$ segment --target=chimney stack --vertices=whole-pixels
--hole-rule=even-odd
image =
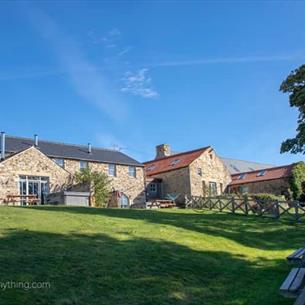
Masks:
[[[88,153],[91,154],[92,152],[92,147],[90,143],[88,143]]]
[[[157,159],[169,156],[171,155],[171,148],[169,144],[162,144],[157,146],[156,147],[156,158],[154,159]]]
[[[1,160],[4,160],[5,158],[5,152],[6,148],[5,137],[6,136],[5,132],[1,132]]]
[[[34,143],[35,147],[38,147],[38,136],[36,133],[34,136]]]

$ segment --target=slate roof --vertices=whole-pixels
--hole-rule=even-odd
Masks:
[[[281,166],[270,168],[253,171],[249,172],[232,175],[232,181],[229,185],[239,185],[256,182],[279,179],[289,177],[293,168],[293,164],[289,165],[283,166]],[[263,172],[264,170],[264,174],[262,175],[258,174]]]
[[[39,144],[37,148],[43,153],[48,156],[54,158],[60,158],[80,160],[101,162],[106,163],[112,163],[125,165],[140,166],[144,166],[139,162],[119,151],[107,149],[92,147],[92,152],[88,154],[88,147],[85,145],[78,145],[39,140]],[[34,145],[34,139],[25,138],[10,136],[6,135],[6,153],[8,154],[17,153],[30,147]]]
[[[207,147],[206,147],[190,151],[176,154],[170,156],[157,159],[145,162],[144,162],[146,174],[147,176],[151,176],[157,174],[186,167],[192,162],[196,159],[205,151],[209,149],[211,150],[213,149],[209,146]]]
[[[264,169],[268,168],[275,167],[275,165],[260,163],[248,161],[239,160],[235,159],[227,158],[221,158],[224,163],[228,169],[231,175],[233,175],[239,173],[247,172],[252,171]]]

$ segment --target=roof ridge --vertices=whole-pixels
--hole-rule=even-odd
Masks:
[[[162,160],[168,159],[172,157],[179,156],[187,154],[196,152],[201,150],[205,150],[209,148],[213,148],[210,145],[208,146],[196,149],[189,151],[182,152],[178,153],[168,156],[160,158],[147,161],[143,162],[143,164],[150,163]]]
[[[61,145],[78,147],[87,148],[87,145],[83,144],[76,144],[63,142],[55,141],[40,139],[39,138],[39,142],[43,142],[48,143]],[[23,140],[29,140],[33,142],[34,142],[34,139],[26,137],[22,137],[10,135],[6,135],[6,138],[11,138]],[[121,151],[113,149],[108,148],[104,148],[100,147],[92,146],[92,149],[98,150],[102,150],[118,152],[122,153]]]
[[[244,172],[234,173],[236,174],[231,174],[231,176],[237,176],[239,175],[253,173],[258,172],[266,170],[270,170],[282,168],[287,167],[291,167],[295,164],[293,163],[291,164],[285,165],[272,167],[268,168],[264,168],[256,170]]]

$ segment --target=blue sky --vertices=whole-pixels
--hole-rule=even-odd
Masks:
[[[90,142],[95,146],[116,147],[141,161],[153,158],[155,144],[170,143],[174,151],[182,151],[212,145],[220,156],[277,164],[284,164],[304,159],[303,155],[279,154],[280,144],[285,138],[295,135],[297,112],[288,106],[288,96],[279,92],[279,86],[289,72],[305,62],[305,2],[270,1],[230,2],[108,2],[0,2],[0,73],[1,129],[9,134],[30,137],[36,132],[43,139],[82,144]]]

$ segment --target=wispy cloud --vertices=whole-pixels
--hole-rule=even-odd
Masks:
[[[166,61],[155,63],[148,64],[147,66],[162,66],[166,67],[175,66],[180,66],[201,65],[224,64],[254,63],[263,62],[291,61],[305,58],[305,56],[295,55],[274,55],[272,56],[251,56],[229,57],[210,58],[202,59],[187,60],[177,61]]]
[[[145,98],[153,98],[158,96],[159,95],[157,91],[153,88],[151,78],[147,75],[148,73],[148,69],[143,68],[135,72],[129,72],[131,71],[126,72],[123,78],[123,82],[124,84],[120,91],[124,92],[129,93],[135,96],[139,96]]]
[[[98,133],[96,136],[96,140],[98,145],[104,147],[104,148],[113,149],[121,151],[124,149],[125,145],[125,144],[114,135],[110,133]]]
[[[117,56],[121,57],[122,56],[128,53],[132,48],[131,46],[125,46],[127,47],[123,47],[122,50],[117,53]]]
[[[90,30],[88,34],[90,41],[94,44],[103,44],[104,46],[108,48],[112,48],[116,47],[118,42],[119,42],[121,37],[121,33],[117,28],[113,28],[106,33],[102,35],[97,34],[96,31],[92,30]]]
[[[54,52],[60,64],[60,70],[65,71],[77,94],[85,100],[98,106],[109,115],[113,118],[121,118],[125,113],[124,106],[109,88],[110,86],[102,73],[85,55],[77,46],[75,43],[50,17],[40,10],[36,9],[32,9],[29,13],[29,17],[36,29],[47,42]]]

